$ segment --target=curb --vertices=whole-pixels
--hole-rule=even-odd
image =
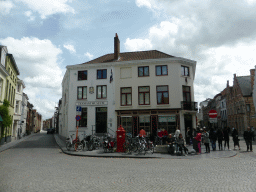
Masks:
[[[66,152],[68,151],[64,150],[65,146],[59,142],[64,142],[55,134],[54,133],[54,137],[57,144],[64,154],[72,156],[94,157],[103,158],[132,158],[149,159],[200,159],[200,155],[196,155],[180,156],[170,156],[167,158],[168,157],[154,156],[150,156],[152,157],[146,156],[142,156],[144,155],[138,156],[133,156],[117,155],[116,152],[114,156],[109,154],[101,155],[83,154],[76,154],[76,152]],[[231,158],[236,156],[238,152],[234,151],[235,153],[230,156],[224,157],[209,157],[214,159],[227,158]],[[196,158],[193,158],[194,157]]]

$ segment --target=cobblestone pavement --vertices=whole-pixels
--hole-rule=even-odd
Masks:
[[[37,192],[60,191],[58,192],[75,191],[182,191],[186,192],[203,191],[233,191],[249,191],[256,192],[256,160],[255,152],[245,152],[245,146],[244,141],[241,141],[241,152],[237,151],[237,155],[229,158],[202,158],[180,159],[156,158],[152,159],[128,158],[114,158],[73,156],[64,154],[55,142],[54,135],[41,134],[34,135],[11,148],[0,153],[0,191],[3,192]],[[254,151],[256,149],[254,144]]]

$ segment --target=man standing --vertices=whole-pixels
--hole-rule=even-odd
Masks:
[[[247,147],[247,151],[249,151],[249,146],[250,148],[251,153],[253,151],[252,146],[253,133],[250,129],[250,127],[248,127],[246,132],[245,130],[244,133],[244,138],[246,142]]]

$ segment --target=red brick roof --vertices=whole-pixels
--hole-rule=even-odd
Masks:
[[[155,59],[166,58],[170,58],[174,57],[174,56],[166,54],[162,52],[155,50],[149,50],[151,51],[146,51],[128,52],[120,53],[119,56],[120,56],[118,60],[114,60],[114,53],[110,54],[107,54],[95,59],[88,62],[82,63],[85,64],[92,64],[99,63],[116,62],[126,61],[137,60]]]

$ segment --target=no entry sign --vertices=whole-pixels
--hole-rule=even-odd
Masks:
[[[217,111],[215,110],[210,110],[208,114],[209,116],[209,118],[217,118]]]

